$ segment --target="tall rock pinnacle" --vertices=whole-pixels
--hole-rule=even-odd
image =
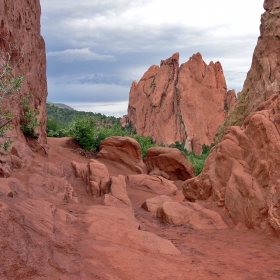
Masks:
[[[209,145],[213,142],[213,138],[220,125],[222,124],[228,112],[234,104],[235,98],[235,92],[231,91],[227,94],[227,88],[221,64],[212,62],[208,65],[204,62],[200,53],[193,55],[188,62],[184,63],[179,67],[179,53],[175,53],[172,57],[161,61],[160,66],[151,66],[146,72],[138,83],[134,80],[130,92],[128,111],[128,117],[125,122],[130,121],[135,128],[138,134],[152,137],[155,142],[159,143],[170,144],[176,141],[185,142],[185,146],[188,150],[197,153],[201,153],[203,144]],[[234,100],[227,104],[227,100]]]

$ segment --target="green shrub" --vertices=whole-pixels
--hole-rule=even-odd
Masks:
[[[89,117],[83,117],[79,118],[75,118],[74,120],[69,126],[67,130],[66,134],[73,137],[80,144],[83,149],[88,150],[95,149],[93,141],[94,130],[95,122],[93,118]]]
[[[194,165],[196,176],[200,174],[202,172],[204,165],[206,159],[210,153],[211,149],[214,145],[215,144],[211,144],[211,146],[210,146],[203,144],[202,147],[202,153],[201,155],[197,155],[193,152],[191,152],[187,151],[184,147],[184,143],[181,143],[177,141],[175,143],[170,145],[169,147],[174,148],[176,148],[184,152],[188,160]]]
[[[31,92],[26,96],[21,98],[21,105],[23,112],[23,113],[20,120],[20,127],[23,132],[25,136],[33,137],[34,138],[38,138],[38,134],[35,131],[36,127],[40,126],[40,123],[38,123],[37,117],[39,114],[39,110],[35,109],[30,106],[32,102],[33,98],[33,96]]]

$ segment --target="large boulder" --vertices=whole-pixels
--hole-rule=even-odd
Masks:
[[[131,202],[127,194],[126,189],[126,180],[125,176],[121,175],[117,176],[112,176],[111,179],[111,184],[109,192],[109,194],[106,194],[104,200],[104,205],[119,206],[130,206],[131,208]]]
[[[100,147],[100,151],[97,156],[98,158],[105,159],[124,165],[130,169],[134,172],[142,174],[143,173],[147,173],[145,164],[144,164],[142,159],[141,148],[139,144],[135,139],[129,137],[113,136],[107,138],[101,142]]]
[[[164,202],[171,202],[174,200],[169,196],[164,195],[160,195],[155,197],[147,199],[141,206],[141,207],[149,212],[156,212],[158,208],[162,206]]]
[[[75,170],[76,177],[81,179],[86,182],[86,191],[94,197],[102,196],[101,195],[109,192],[110,182],[110,178],[108,170],[106,166],[96,160],[91,159],[87,164],[72,162],[72,165]]]
[[[189,224],[196,229],[224,229],[228,228],[228,227],[217,212],[204,208],[203,206],[196,203],[186,202],[165,202],[162,206],[157,209],[157,217],[164,223],[168,224],[181,225],[185,225]]]
[[[172,182],[160,176],[151,176],[143,174],[138,174],[140,175],[131,175],[127,176],[127,186],[131,188],[137,189],[153,193],[163,195],[172,195],[176,194],[177,190],[177,189],[176,185]]]
[[[203,171],[198,177],[185,181],[182,186],[183,192],[186,198],[192,201],[206,199],[211,196],[220,206],[226,208],[236,224],[240,222],[244,223],[248,228],[258,228],[270,231],[271,227],[280,235],[280,157],[280,111],[279,107],[280,101],[279,93],[272,96],[265,102],[259,105],[256,112],[253,113],[246,118],[242,127],[236,126],[230,127],[223,138],[222,142],[218,144],[207,159]]]
[[[144,74],[138,83],[134,81],[131,86],[129,98],[128,113],[121,122],[126,126],[130,121],[139,135],[151,136],[155,142],[168,145],[177,142],[187,142],[186,148],[197,153],[201,153],[203,144],[211,145],[216,132],[224,120],[234,102],[226,103],[227,97],[227,87],[221,64],[212,62],[208,65],[204,62],[200,53],[193,55],[188,62],[184,63],[179,67],[179,53],[175,53],[170,58],[161,61],[160,66],[152,65]]]
[[[165,174],[169,174],[168,175],[167,179],[176,180],[186,180],[191,178],[195,176],[195,171],[194,167],[188,160],[183,152],[175,148],[157,147],[152,147],[147,150],[147,155],[144,161],[147,167],[147,169],[150,174],[162,176],[166,178]]]

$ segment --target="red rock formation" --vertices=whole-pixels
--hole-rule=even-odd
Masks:
[[[101,142],[100,147],[100,152],[98,153],[97,157],[101,159],[105,159],[119,163],[124,165],[135,172],[140,173],[147,173],[145,164],[144,164],[142,159],[141,148],[139,144],[135,139],[128,137],[113,136],[105,139]]]
[[[15,76],[24,76],[25,78],[22,89],[22,92],[26,94],[31,91],[34,95],[32,107],[39,109],[40,113],[38,119],[41,125],[36,131],[39,135],[38,143],[45,144],[46,142],[46,98],[47,94],[46,71],[46,61],[45,44],[40,32],[40,20],[41,10],[39,0],[2,0],[0,3],[0,47],[5,51],[9,51],[6,41],[14,45],[15,49],[12,54],[12,59],[16,59],[22,50],[24,54],[23,57],[18,66],[14,72]],[[19,96],[15,96],[8,101],[3,107],[10,109],[17,116],[14,122],[15,128],[11,135],[21,141],[24,141],[23,135],[19,127],[20,116],[21,112]]]
[[[185,197],[192,201],[199,199],[206,199],[211,196],[217,202],[219,206],[226,208],[236,224],[240,221],[250,228],[259,228],[268,230],[272,227],[280,236],[280,214],[279,216],[280,186],[279,182],[280,174],[280,120],[280,97],[279,93],[272,96],[265,102],[259,105],[256,112],[252,113],[246,118],[242,127],[234,126],[229,128],[221,143],[217,145],[207,160],[202,173],[197,177],[184,182],[182,187]]]
[[[127,176],[127,187],[131,188],[145,191],[161,195],[175,195],[177,191],[177,189],[176,185],[172,182],[160,176],[151,176],[143,174],[138,174],[140,175],[131,175]]]
[[[134,80],[130,92],[128,111],[128,118],[135,128],[138,134],[152,137],[154,141],[158,143],[171,144],[177,141],[182,142],[186,142],[186,148],[197,153],[201,153],[203,144],[210,145],[216,132],[225,119],[228,110],[233,106],[233,102],[228,102],[226,106],[227,88],[221,65],[219,62],[213,63],[206,65],[199,53],[191,57],[189,61],[183,64],[179,67],[179,54],[175,53],[171,58],[161,61],[160,67],[155,65],[151,66],[138,83]],[[123,122],[127,121],[127,117]]]
[[[164,202],[173,202],[173,199],[169,196],[164,195],[160,195],[155,197],[147,199],[141,206],[141,207],[149,212],[156,212],[158,208],[162,206]]]
[[[237,102],[231,114],[229,114],[224,123],[219,130],[216,137],[216,142],[221,141],[222,137],[225,133],[228,127],[234,125],[242,125],[242,124],[246,117],[256,109],[258,105],[266,100],[273,94],[279,92],[280,88],[280,67],[279,63],[280,59],[280,54],[279,39],[280,29],[279,25],[280,21],[278,17],[279,15],[279,7],[280,5],[279,0],[269,0],[264,2],[264,7],[267,11],[261,16],[260,36],[258,39],[257,45],[254,51],[251,67],[247,75],[242,91],[239,93]]]
[[[195,176],[195,171],[194,167],[188,160],[183,152],[175,148],[159,147],[152,147],[147,150],[147,155],[144,161],[147,167],[147,169],[150,175],[158,175],[163,177],[167,179],[176,180],[186,180]]]
[[[241,222],[250,228],[259,228],[269,232],[273,230],[280,236],[280,189],[279,185],[280,171],[280,103],[279,80],[280,66],[279,16],[280,0],[274,1],[265,1],[264,5],[266,12],[262,15],[261,34],[254,52],[252,64],[236,106],[225,123],[223,130],[230,124],[235,123],[239,124],[246,117],[241,126],[232,126],[228,128],[222,140],[212,152],[206,162],[202,173],[196,178],[186,181],[183,185],[183,191],[186,198],[193,201],[197,199],[206,199],[211,196],[220,206],[226,208],[236,224]]]
[[[87,164],[83,164],[74,162],[72,162],[72,166],[74,167],[76,176],[86,182],[86,191],[94,197],[97,197],[109,192],[110,180],[110,178],[108,170],[106,166],[96,160],[91,159]]]
[[[228,228],[228,227],[217,212],[204,208],[203,206],[197,203],[183,202],[164,202],[157,210],[157,216],[162,222],[167,224],[182,225],[187,224],[191,225],[194,229],[224,229]]]

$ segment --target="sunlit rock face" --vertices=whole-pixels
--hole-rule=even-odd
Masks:
[[[138,83],[135,80],[131,86],[128,110],[128,119],[136,129],[137,133],[141,135],[151,136],[155,142],[159,143],[170,144],[176,141],[185,142],[185,147],[190,151],[201,153],[203,144],[210,145],[216,132],[225,119],[229,109],[234,105],[234,98],[228,98],[231,102],[226,105],[227,95],[227,87],[221,64],[212,62],[208,65],[204,62],[200,53],[193,55],[188,62],[184,63],[179,67],[179,53],[175,53],[172,57],[161,61],[160,66],[151,66],[146,72]]]
[[[40,110],[38,118],[41,126],[35,129],[39,136],[38,140],[40,144],[46,143],[46,134],[45,130],[46,124],[46,100],[47,92],[46,69],[46,60],[45,43],[40,32],[40,23],[41,9],[39,0],[2,0],[0,3],[0,46],[2,53],[11,52],[11,62],[19,62],[13,73],[16,76],[24,76],[25,78],[22,89],[22,94],[9,99],[4,105],[5,108],[11,109],[16,117],[14,121],[15,128],[11,134],[19,140],[23,139],[23,135],[20,130],[19,126],[21,110],[20,105],[20,96],[32,92],[33,96],[31,107]]]
[[[280,67],[279,63],[280,59],[280,47],[279,43],[280,29],[280,0],[269,0],[264,2],[264,7],[266,11],[261,15],[260,35],[253,55],[251,68],[248,73],[242,90],[239,95],[236,105],[233,111],[229,114],[224,123],[219,130],[216,137],[216,142],[219,142],[229,126],[234,125],[241,125],[247,116],[255,110],[259,104],[265,101],[272,95],[279,92],[280,86]]]
[[[260,27],[261,34],[254,52],[251,69],[248,73],[243,89],[238,98],[237,105],[227,119],[220,136],[224,135],[221,141],[216,146],[206,161],[203,171],[198,177],[185,181],[182,187],[185,196],[189,201],[212,199],[227,210],[236,224],[240,222],[251,228],[258,228],[268,232],[275,232],[280,235],[280,145],[280,95],[279,91],[280,77],[280,51],[279,30],[280,0],[274,1],[265,1],[264,6],[266,11],[262,16],[262,23]],[[231,123],[236,125],[227,128]]]

